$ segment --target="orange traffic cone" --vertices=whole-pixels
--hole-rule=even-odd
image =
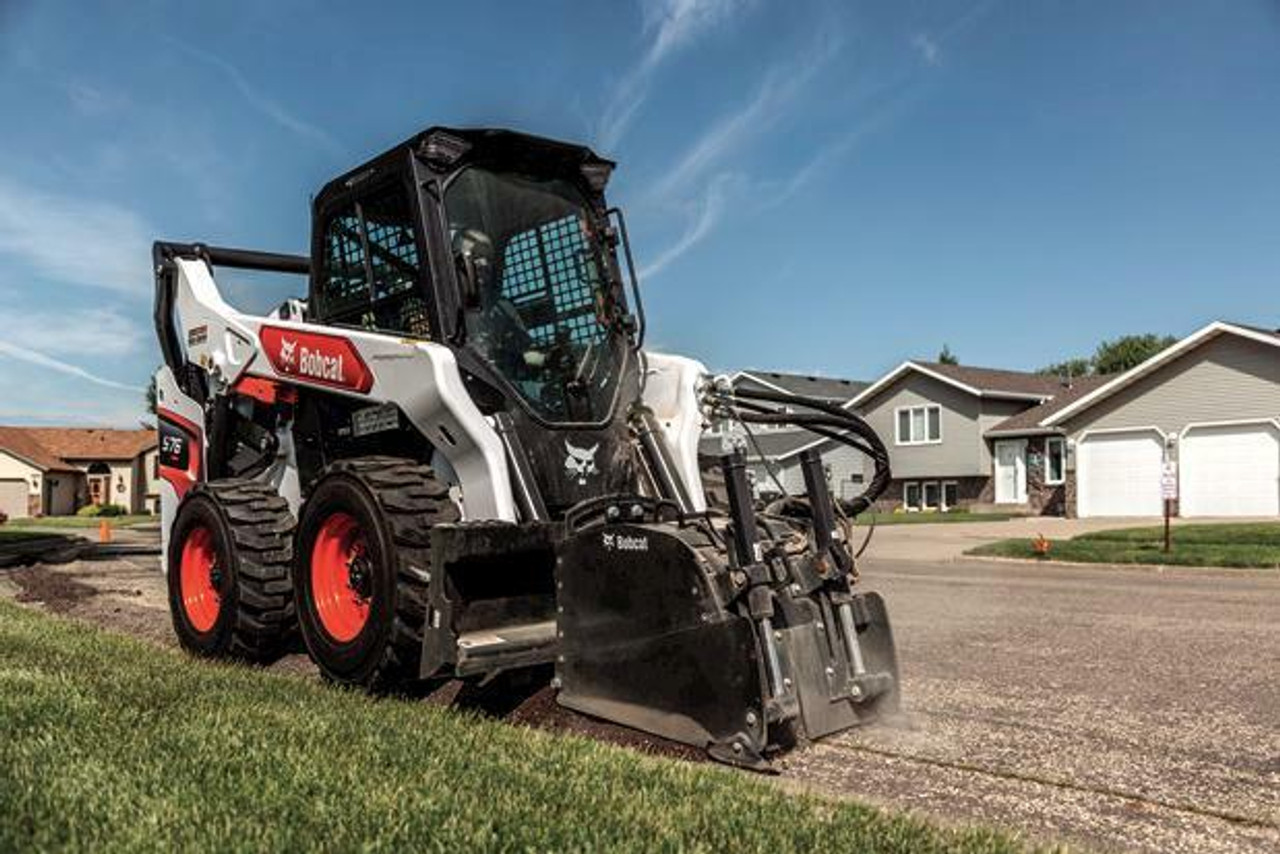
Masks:
[[[110,523],[107,519],[103,519],[100,521],[99,532],[99,542],[103,544],[110,543],[112,538],[111,527]]]

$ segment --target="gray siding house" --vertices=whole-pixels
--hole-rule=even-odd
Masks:
[[[1052,497],[1029,491],[1025,477],[999,480],[994,477],[997,468],[1003,471],[987,433],[1019,414],[1072,391],[1073,387],[1054,377],[1012,371],[907,360],[863,391],[851,404],[883,438],[889,450],[893,480],[880,501],[883,510],[940,511],[976,505],[1006,505],[1052,513]],[[1025,470],[1028,460],[1009,459],[1009,450],[1000,445],[1006,465]]]

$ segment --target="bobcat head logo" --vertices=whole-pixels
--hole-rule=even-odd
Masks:
[[[285,365],[291,367],[295,366],[295,351],[297,344],[296,340],[291,340],[282,337],[280,343],[280,361]]]
[[[565,468],[571,478],[576,478],[578,485],[586,485],[588,476],[597,474],[598,470],[595,461],[595,456],[599,447],[599,443],[589,448],[578,448],[565,440],[565,446],[568,453],[565,460]]]

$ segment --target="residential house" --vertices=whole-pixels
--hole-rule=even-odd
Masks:
[[[893,478],[879,505],[886,510],[929,511],[961,507],[1002,508],[1028,513],[1079,516],[1160,516],[1166,483],[1176,487],[1178,497],[1170,507],[1181,516],[1280,516],[1280,331],[1214,321],[1127,372],[1113,376],[1066,378],[1014,371],[916,361],[904,362],[871,384],[854,383],[834,389],[828,400],[839,400],[850,387],[860,390],[839,403],[863,416],[888,447]],[[844,498],[859,493],[872,474],[870,460],[845,446],[801,431],[754,429],[755,443],[745,442],[738,427],[704,437],[704,452],[728,442],[746,447],[758,493],[776,492],[774,477],[792,494],[804,490],[798,464],[800,452],[811,447],[823,454],[834,493]],[[755,371],[735,375],[735,383],[783,388],[778,375]]]
[[[1066,513],[1081,516],[1158,516],[1163,510],[1162,476],[1178,487],[1174,511],[1184,516],[1280,516],[1280,332],[1221,321],[1210,323],[1127,372],[1107,379],[1058,406],[1056,400],[1004,423],[988,433],[1005,441],[1025,441],[1028,456],[1038,436],[1061,452]]]
[[[1059,449],[1022,435],[998,440],[989,434],[1028,410],[1079,396],[1096,383],[1093,379],[1068,379],[1031,373],[919,361],[905,361],[871,385],[847,405],[863,416],[888,447],[893,478],[880,503],[881,508],[931,511],[993,504],[1039,513],[1062,513],[1066,508]]]
[[[87,504],[112,504],[121,506],[131,513],[155,512],[158,506],[157,440],[154,430],[121,430],[86,428],[57,428],[0,426],[0,510],[11,517],[72,514]]]

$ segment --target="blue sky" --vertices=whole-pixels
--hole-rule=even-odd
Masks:
[[[643,279],[653,347],[697,356],[719,371],[750,366],[871,379],[906,357],[933,358],[945,341],[964,363],[1026,369],[1092,350],[1099,340],[1131,332],[1185,333],[1216,317],[1280,326],[1280,5],[1270,2],[923,2],[885,3],[683,0],[430,4],[326,3],[0,2],[0,422],[133,424],[141,414],[140,390],[158,359],[150,319],[149,245],[157,236],[286,251],[307,250],[309,197],[325,180],[430,124],[497,125],[586,142],[620,161],[611,200],[626,207]],[[282,293],[240,276],[225,285],[250,308]]]

